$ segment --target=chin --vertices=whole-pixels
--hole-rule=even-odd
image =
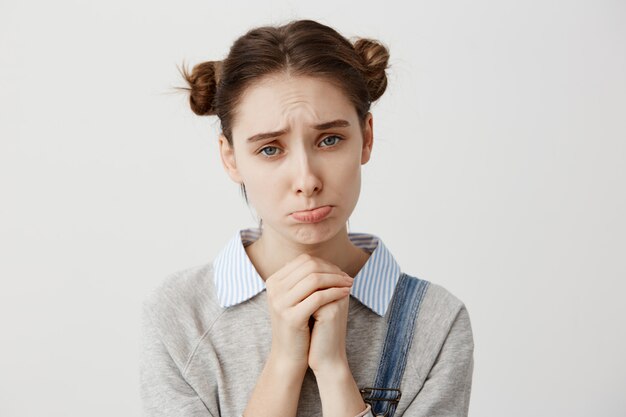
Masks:
[[[294,236],[297,242],[303,244],[315,244],[324,242],[331,239],[341,231],[341,226],[335,218],[330,218],[317,223],[298,223],[293,226]]]

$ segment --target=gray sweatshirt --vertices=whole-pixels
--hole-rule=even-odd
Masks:
[[[263,290],[251,298],[230,307],[222,307],[217,296],[214,277],[214,261],[166,276],[146,297],[143,304],[141,332],[140,391],[144,416],[237,417],[242,415],[266,361],[271,345],[271,324],[267,301],[267,291]],[[468,311],[461,301],[443,287],[431,282],[422,302],[401,386],[402,395],[394,416],[408,417],[467,416],[469,404],[473,370],[473,337]],[[346,346],[348,362],[358,388],[373,386],[386,329],[386,321],[391,309],[381,316],[365,306],[357,298],[350,296]],[[303,381],[297,413],[298,417],[321,417],[322,406],[314,374],[309,368]]]

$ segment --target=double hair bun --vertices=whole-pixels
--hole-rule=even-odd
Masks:
[[[184,65],[180,71],[189,86],[180,88],[189,92],[189,98],[191,109],[196,115],[216,115],[214,100],[221,76],[223,61],[207,61],[195,65],[190,73]],[[365,78],[371,102],[380,98],[387,88],[387,80],[386,69],[388,68],[389,54],[388,48],[376,40],[365,38],[357,38],[353,44],[353,48],[360,58],[362,64],[360,70]]]

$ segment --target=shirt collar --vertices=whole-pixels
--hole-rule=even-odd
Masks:
[[[249,299],[266,289],[265,283],[256,270],[245,251],[244,246],[258,239],[261,234],[261,229],[256,227],[238,230],[216,257],[213,263],[214,267],[214,280],[218,299],[222,307],[228,307],[233,306]],[[351,289],[351,295],[380,316],[384,316],[391,299],[401,271],[397,262],[378,236],[366,233],[348,233],[348,237],[354,245],[371,253],[369,259],[357,274]]]

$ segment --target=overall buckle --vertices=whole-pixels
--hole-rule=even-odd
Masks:
[[[401,390],[397,389],[389,388],[384,388],[366,387],[359,390],[363,397],[363,401],[371,405],[373,410],[374,405],[371,401],[387,401],[397,406],[401,397]],[[393,398],[375,397],[369,397],[373,391],[395,391],[397,395]],[[375,417],[384,417],[388,416],[386,411],[385,414],[379,414]],[[387,410],[391,409],[387,406]]]

